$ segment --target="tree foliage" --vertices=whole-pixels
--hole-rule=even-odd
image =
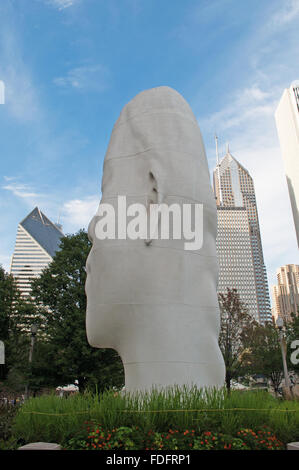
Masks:
[[[276,394],[278,393],[283,377],[283,370],[281,350],[279,340],[279,332],[272,322],[264,325],[256,324],[247,332],[247,336],[244,344],[248,346],[244,356],[248,363],[248,370],[254,375],[262,375],[270,381]]]
[[[1,365],[0,374],[2,380],[7,378],[11,372],[24,369],[25,363],[24,356],[27,347],[28,352],[28,337],[21,326],[24,323],[23,316],[26,310],[26,302],[22,299],[14,278],[10,275],[6,273],[4,269],[0,265],[0,340],[4,341],[5,349],[5,365]]]
[[[42,329],[44,337],[44,354],[46,361],[33,362],[33,373],[40,376],[47,374],[49,382],[59,385],[65,385],[78,380],[80,391],[84,390],[87,384],[96,384],[99,390],[112,386],[122,387],[124,381],[123,368],[120,358],[114,350],[108,349],[94,349],[87,342],[85,326],[86,305],[85,286],[86,275],[85,264],[91,245],[85,231],[81,230],[74,235],[69,235],[62,238],[60,247],[51,263],[43,272],[41,276],[32,283],[32,294],[39,308],[43,308],[43,320]]]
[[[221,325],[219,339],[219,345],[224,359],[226,370],[226,375],[225,379],[227,389],[230,390],[232,379],[236,379],[247,372],[247,361],[245,360],[244,353],[245,348],[244,343],[247,332],[256,322],[248,312],[247,308],[243,302],[242,302],[236,289],[227,288],[227,293],[219,293],[219,301],[221,317]]]

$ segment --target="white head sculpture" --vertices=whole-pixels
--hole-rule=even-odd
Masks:
[[[222,386],[224,382],[224,363],[218,344],[220,318],[217,292],[218,272],[219,268],[215,242],[217,227],[216,205],[211,187],[206,156],[199,127],[190,107],[179,93],[168,87],[158,87],[140,93],[124,107],[113,129],[104,163],[101,204],[110,202],[117,210],[118,196],[126,196],[127,204],[140,203],[148,207],[153,203],[178,204],[198,203],[203,205],[203,244],[199,250],[184,250],[184,240],[172,239],[167,240],[155,239],[150,242],[142,239],[112,239],[99,240],[96,235],[96,225],[100,217],[96,215],[90,223],[88,232],[93,245],[87,260],[87,279],[86,283],[87,305],[86,325],[88,341],[94,347],[115,349],[122,359],[125,372],[125,389],[129,391],[146,390],[174,385],[182,385],[203,387]]]

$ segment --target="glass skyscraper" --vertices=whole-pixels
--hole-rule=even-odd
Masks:
[[[16,278],[17,285],[23,297],[27,297],[31,292],[30,282],[41,274],[42,270],[50,263],[59,247],[60,240],[63,235],[60,226],[53,223],[36,207],[27,217],[18,224],[16,242],[11,264],[11,274]]]
[[[299,81],[292,83],[290,88],[285,90],[280,101],[275,113],[276,124],[284,163],[286,177],[289,193],[298,245],[299,248]]]
[[[219,292],[226,292],[226,287],[235,288],[239,291],[241,300],[247,303],[249,310],[260,323],[271,321],[271,313],[269,293],[266,270],[264,262],[255,194],[253,180],[249,173],[231,154],[228,149],[226,154],[213,172],[213,182],[218,212],[218,229],[217,244],[220,262]]]

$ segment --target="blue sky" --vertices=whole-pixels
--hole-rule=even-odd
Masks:
[[[230,143],[230,151],[249,171],[254,178],[265,258],[270,284],[275,283],[275,269],[283,264],[299,262],[294,228],[274,119],[274,112],[283,91],[294,80],[299,78],[299,0],[100,0],[0,0],[0,80],[4,81],[6,89],[6,103],[0,106],[0,150],[1,162],[0,185],[0,261],[7,270],[14,247],[17,225],[37,204],[55,223],[59,216],[66,234],[87,226],[99,202],[102,164],[112,128],[122,107],[141,90],[167,84],[179,91],[190,104],[202,130],[211,171],[215,164],[214,132],[218,133],[221,155],[225,152],[226,141]]]

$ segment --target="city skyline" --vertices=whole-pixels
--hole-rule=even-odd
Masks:
[[[274,117],[274,113],[283,91],[298,75],[295,57],[297,52],[299,7],[298,1],[250,2],[250,6],[235,0],[189,2],[171,1],[171,7],[161,7],[160,2],[125,0],[122,5],[112,0],[108,4],[87,0],[34,0],[25,4],[3,1],[0,6],[0,78],[5,84],[5,104],[0,106],[1,152],[2,164],[0,191],[2,224],[0,228],[0,262],[8,270],[13,249],[17,224],[36,205],[55,222],[60,219],[66,234],[87,226],[100,201],[99,181],[101,177],[103,159],[113,125],[123,105],[141,90],[161,85],[168,85],[178,90],[190,104],[196,116],[203,135],[211,172],[215,166],[214,133],[219,134],[221,155],[226,142],[230,142],[231,150],[248,170],[254,180],[264,254],[270,284],[274,283],[277,266],[298,262],[298,249]]]

